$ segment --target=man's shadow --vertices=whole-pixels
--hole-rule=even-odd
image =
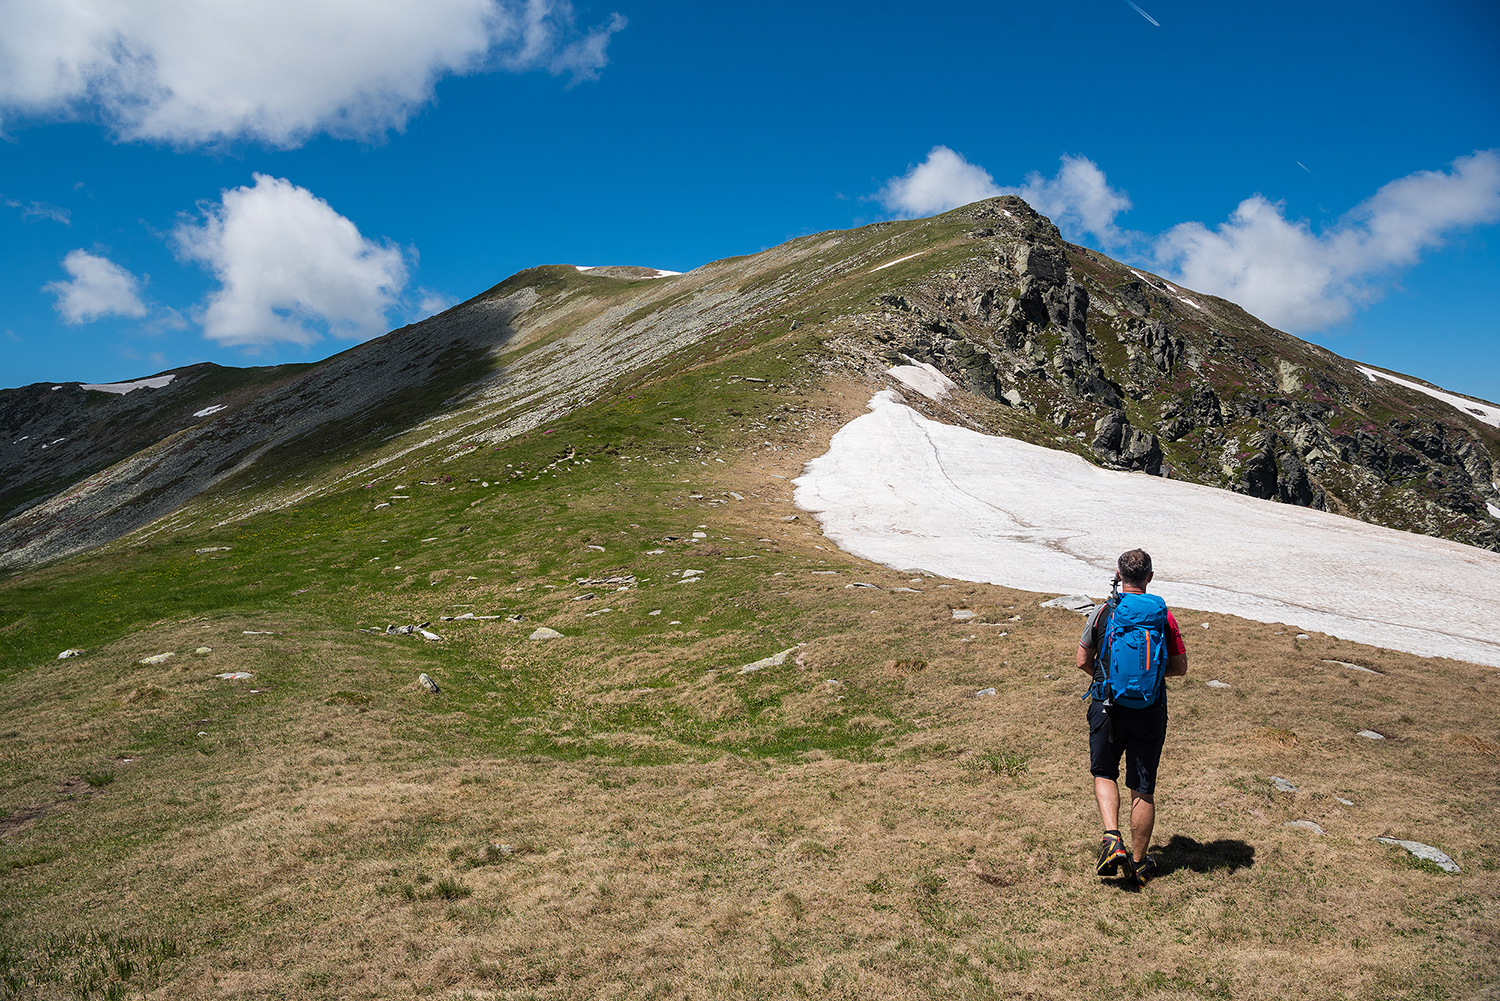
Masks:
[[[1183,869],[1199,873],[1207,873],[1220,870],[1232,873],[1242,868],[1251,868],[1254,864],[1255,848],[1248,843],[1237,839],[1222,839],[1204,843],[1180,834],[1173,836],[1167,844],[1155,852],[1158,869],[1156,878],[1161,878]],[[1123,889],[1135,890],[1134,882],[1127,875],[1116,881]]]

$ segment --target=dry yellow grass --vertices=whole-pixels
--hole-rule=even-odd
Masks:
[[[1165,871],[1141,893],[1092,875],[1099,828],[1087,769],[1082,676],[1072,665],[1080,617],[1037,605],[1044,595],[897,573],[840,554],[793,512],[786,483],[828,428],[777,437],[780,449],[748,454],[720,480],[748,498],[732,508],[693,510],[721,533],[774,540],[756,552],[797,556],[797,574],[736,562],[735,588],[707,582],[717,604],[771,604],[793,626],[718,628],[712,609],[674,624],[675,584],[611,596],[614,617],[655,631],[631,644],[586,629],[590,606],[559,592],[533,599],[568,640],[529,644],[531,622],[464,625],[465,658],[431,697],[414,680],[428,666],[414,640],[376,639],[304,612],[158,622],[96,651],[10,678],[0,716],[0,955],[9,970],[58,972],[30,996],[72,998],[91,968],[122,980],[110,956],[135,957],[130,994],[159,999],[380,998],[1149,998],[1458,998],[1484,996],[1500,979],[1495,671],[1297,634],[1296,629],[1179,609],[1189,645],[1190,677],[1172,684],[1155,845]],[[1445,875],[1373,840],[1380,835],[1424,841],[1448,852],[1464,871]],[[796,642],[806,644],[780,668],[707,673],[699,665],[747,662]],[[818,400],[832,429],[868,397],[860,385]],[[485,714],[537,677],[549,687],[525,712]],[[461,601],[498,601],[516,582],[466,584]],[[422,595],[393,590],[391,614],[421,614]],[[810,734],[804,754],[776,743],[787,733]],[[496,754],[498,738],[547,750]],[[156,667],[138,660],[170,649],[178,656]],[[248,683],[213,678],[236,669],[256,673]],[[1275,792],[1270,775],[1292,780],[1298,792]],[[980,614],[954,623],[954,606]]]

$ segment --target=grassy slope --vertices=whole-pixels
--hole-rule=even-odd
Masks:
[[[1296,630],[1189,613],[1193,680],[1176,687],[1156,840],[1170,873],[1139,895],[1090,877],[1096,825],[1082,760],[1081,685],[1070,666],[1079,619],[1021,592],[897,573],[837,553],[791,506],[787,480],[874,389],[818,368],[840,308],[824,298],[804,328],[726,329],[580,411],[503,445],[446,461],[438,449],[411,453],[372,490],[350,489],[226,527],[114,547],[7,579],[0,589],[0,969],[13,996],[108,996],[113,984],[161,997],[1007,997],[1073,997],[1123,989],[1138,997],[1463,997],[1496,980],[1496,872],[1493,671],[1291,634]],[[1461,876],[1442,875],[1370,840],[1381,833],[1436,843],[1465,865]],[[430,620],[442,643],[355,631]],[[783,666],[741,675],[738,666],[802,642]],[[526,622],[439,620],[462,612],[526,616]],[[629,592],[577,581],[635,575]],[[544,644],[525,639],[540,624],[567,634]],[[1366,663],[1385,675],[1354,674],[1327,659]],[[982,624],[953,622],[952,606],[977,609]],[[1323,825],[1322,837],[1281,826],[1299,818]],[[1301,792],[1272,793],[1271,774],[1292,778]],[[1375,745],[1352,735],[1368,726],[1392,737]],[[436,697],[416,685],[418,671],[443,685]]]

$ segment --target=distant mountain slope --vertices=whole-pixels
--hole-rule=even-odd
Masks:
[[[1480,415],[1398,382],[1375,378],[1350,361],[1262,324],[1232,303],[1194,292],[1062,240],[1055,226],[1016,197],[1002,197],[925,219],[806,236],[754,256],[725,259],[676,277],[643,268],[535,267],[448,311],[309,367],[213,371],[241,388],[199,392],[210,376],[183,370],[182,384],[89,402],[101,415],[137,413],[128,435],[87,408],[48,408],[47,386],[0,394],[9,452],[1,453],[7,521],[0,525],[0,566],[27,566],[108,542],[173,515],[152,531],[194,519],[220,523],[354,483],[421,447],[454,455],[509,439],[604,395],[628,393],[664,372],[724,357],[805,324],[815,327],[822,350],[797,362],[808,379],[839,372],[877,378],[902,359],[932,363],[963,387],[946,405],[923,404],[932,416],[1078,453],[1100,464],[1178,478],[1500,550],[1500,492],[1493,481],[1500,431]],[[31,444],[61,438],[84,443],[64,463]],[[227,409],[197,419],[183,416],[233,397]]]

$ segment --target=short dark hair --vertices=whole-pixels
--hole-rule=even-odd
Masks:
[[[1122,581],[1135,585],[1144,585],[1153,572],[1151,556],[1143,550],[1138,548],[1123,553],[1119,558],[1117,565]]]

